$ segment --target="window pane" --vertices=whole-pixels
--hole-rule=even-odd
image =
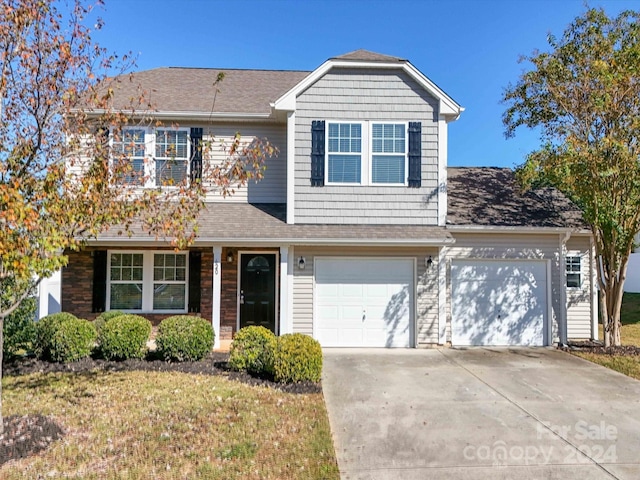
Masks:
[[[329,152],[335,152],[348,153],[353,152],[357,153],[361,152],[361,124],[334,123],[329,125],[329,131],[328,148]]]
[[[156,160],[156,185],[177,185],[182,183],[186,179],[187,167],[187,162],[182,160]]]
[[[358,155],[329,155],[329,175],[328,173],[329,182],[338,183],[360,183],[361,179],[361,157]]]
[[[138,310],[142,309],[142,284],[111,284],[110,303],[110,308],[113,310],[117,309],[126,310]]]
[[[405,128],[404,124],[372,124],[372,137],[373,153],[405,153]]]
[[[175,273],[176,275],[175,280],[178,281],[185,281],[186,277],[186,273],[185,268],[177,268]]]
[[[111,271],[110,278],[112,281],[116,281],[121,280],[121,273],[120,268],[113,268],[112,266]]]
[[[184,267],[186,264],[186,255],[181,255],[183,254],[179,255],[176,255],[175,258],[175,265],[179,267]]]
[[[164,269],[162,268],[154,268],[154,281],[159,281],[164,280]]]
[[[567,287],[574,288],[579,288],[580,286],[580,276],[579,274],[571,273],[572,274],[567,274]]]
[[[121,255],[119,254],[112,254],[111,257],[111,265],[114,266],[119,266],[121,263]]]
[[[175,266],[175,255],[165,255],[165,266]]]
[[[133,265],[136,266],[142,266],[143,264],[143,254],[133,254]]]
[[[405,178],[405,160],[404,156],[395,155],[395,156],[374,155],[372,158],[372,183],[395,183],[404,184]]]
[[[132,255],[130,254],[122,254],[122,265],[125,266],[131,266],[132,264]]]
[[[134,266],[133,271],[133,277],[132,279],[136,281],[142,281],[143,279],[143,269],[141,268],[135,268]]]
[[[153,305],[154,310],[183,310],[185,307],[185,284],[154,284]]]
[[[128,281],[132,280],[132,269],[130,268],[123,268],[122,271],[122,280],[124,281]]]

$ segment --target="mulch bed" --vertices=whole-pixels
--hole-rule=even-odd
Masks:
[[[322,385],[309,382],[293,384],[280,384],[269,378],[256,377],[243,372],[230,371],[227,364],[229,353],[214,352],[200,362],[167,362],[152,356],[143,360],[110,361],[94,358],[89,358],[66,364],[49,362],[30,357],[9,360],[3,366],[3,376],[17,376],[38,373],[63,372],[68,373],[77,372],[105,371],[109,372],[134,371],[177,372],[194,374],[219,375],[250,385],[274,388],[289,393],[299,394],[318,393],[322,392]],[[10,461],[33,455],[47,448],[49,444],[64,436],[63,430],[50,418],[40,415],[15,416],[4,418],[4,432],[0,437],[0,465]]]
[[[581,352],[613,356],[640,356],[640,347],[638,346],[627,345],[606,347],[601,342],[587,341],[583,341],[579,342],[571,342],[566,346],[558,347],[561,349],[568,352],[577,351]]]

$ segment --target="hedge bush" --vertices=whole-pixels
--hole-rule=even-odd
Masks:
[[[36,338],[36,333],[35,314],[37,301],[35,297],[28,297],[23,300],[18,308],[4,319],[3,328],[3,339],[4,337],[3,350],[4,356],[8,358],[15,357],[21,353],[31,351],[35,348]]]
[[[102,355],[109,360],[124,360],[134,358],[143,358],[146,353],[146,344],[149,339],[151,331],[151,322],[142,316],[130,314],[121,314],[108,319],[100,329],[98,337],[98,342]]]
[[[113,318],[120,316],[125,315],[125,313],[119,310],[112,310],[101,313],[93,322],[98,334],[106,322]]]
[[[51,348],[53,336],[58,329],[60,325],[66,321],[73,320],[77,320],[76,316],[70,313],[64,312],[60,312],[45,316],[36,322],[35,351],[38,356],[43,359],[51,359]]]
[[[241,329],[236,333],[230,348],[229,366],[235,370],[245,370],[251,373],[258,374],[264,373],[273,374],[273,356],[276,343],[276,337],[273,332],[266,328],[261,326],[249,326]]]
[[[156,340],[157,352],[163,358],[168,361],[196,361],[202,359],[212,350],[215,336],[211,323],[200,317],[183,315],[179,315],[166,318],[160,323]]]
[[[50,340],[48,355],[51,360],[64,363],[76,361],[89,356],[93,349],[96,338],[96,330],[93,324],[86,320],[75,318],[67,318],[55,323],[55,330]]]
[[[322,366],[322,352],[321,347],[318,341],[306,335],[298,333],[286,334],[278,337],[274,353],[273,366],[275,381],[282,383],[295,383],[307,381],[312,382],[319,382],[321,378]]]

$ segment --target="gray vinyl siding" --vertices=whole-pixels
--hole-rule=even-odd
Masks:
[[[573,237],[567,243],[566,248],[568,256],[581,256],[581,288],[567,288],[567,337],[570,339],[589,339],[592,335],[592,309],[597,306],[591,304],[591,277],[593,270],[590,248],[589,238],[585,237]]]
[[[249,124],[217,125],[191,125],[204,127],[203,140],[212,142],[212,152],[209,160],[216,161],[222,161],[226,156],[224,151],[220,147],[221,140],[228,145],[233,141],[236,131],[241,134],[243,141],[250,142],[255,138],[266,139],[279,149],[277,156],[266,159],[264,164],[266,167],[263,178],[257,182],[250,179],[245,186],[236,188],[232,195],[225,198],[215,192],[208,195],[207,201],[223,201],[257,203],[286,203],[287,175],[287,169],[286,164],[287,156],[286,125],[276,124],[263,125],[257,124]]]
[[[295,190],[295,222],[303,224],[403,224],[436,225],[438,220],[437,214],[438,156],[438,102],[400,70],[382,71],[355,69],[333,69],[299,96],[296,103]],[[422,125],[422,186],[418,188],[409,188],[405,186],[354,186],[326,185],[322,187],[310,186],[311,158],[311,123],[315,120],[421,121]]]
[[[555,344],[559,339],[558,323],[560,318],[561,293],[560,288],[565,288],[560,271],[560,240],[559,235],[527,235],[468,233],[454,233],[456,243],[452,246],[447,248],[447,271],[446,320],[446,341],[451,342],[451,260],[468,259],[503,259],[507,260],[526,259],[540,259],[549,260],[551,265],[551,318],[552,340]]]
[[[436,261],[438,252],[436,248],[417,249],[413,248],[378,248],[364,247],[360,248],[328,247],[295,247],[293,254],[294,258],[305,257],[306,264],[305,269],[301,271],[294,263],[293,280],[293,310],[292,325],[293,331],[313,335],[314,303],[314,262],[316,257],[328,256],[363,257],[404,257],[416,259],[416,276],[415,295],[416,303],[415,320],[416,336],[418,345],[424,344],[437,343],[438,335],[438,297],[437,268]],[[429,255],[433,257],[434,263],[428,271],[424,261]]]

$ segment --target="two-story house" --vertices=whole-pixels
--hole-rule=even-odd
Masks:
[[[132,79],[150,93],[157,120],[166,124],[129,132],[129,138],[141,143],[134,168],[144,168],[146,158],[161,162],[156,153],[170,145],[185,161],[175,175],[189,175],[194,141],[211,129],[219,139],[240,131],[245,138],[266,137],[280,149],[278,157],[269,159],[263,180],[239,189],[232,197],[210,197],[199,223],[199,237],[188,251],[176,252],[145,234],[125,238],[105,233],[79,253],[72,253],[61,279],[61,309],[88,319],[110,308],[139,313],[156,322],[169,315],[191,312],[212,320],[217,346],[245,325],[263,325],[279,334],[298,331],[315,337],[324,347],[417,347],[431,345],[548,345],[571,338],[597,337],[593,243],[576,207],[554,189],[520,192],[508,168],[447,168],[447,135],[449,124],[457,120],[464,109],[407,60],[360,50],[327,60],[314,71],[227,70],[211,111],[217,69],[161,68],[136,73]],[[125,85],[118,95],[129,96]]]

